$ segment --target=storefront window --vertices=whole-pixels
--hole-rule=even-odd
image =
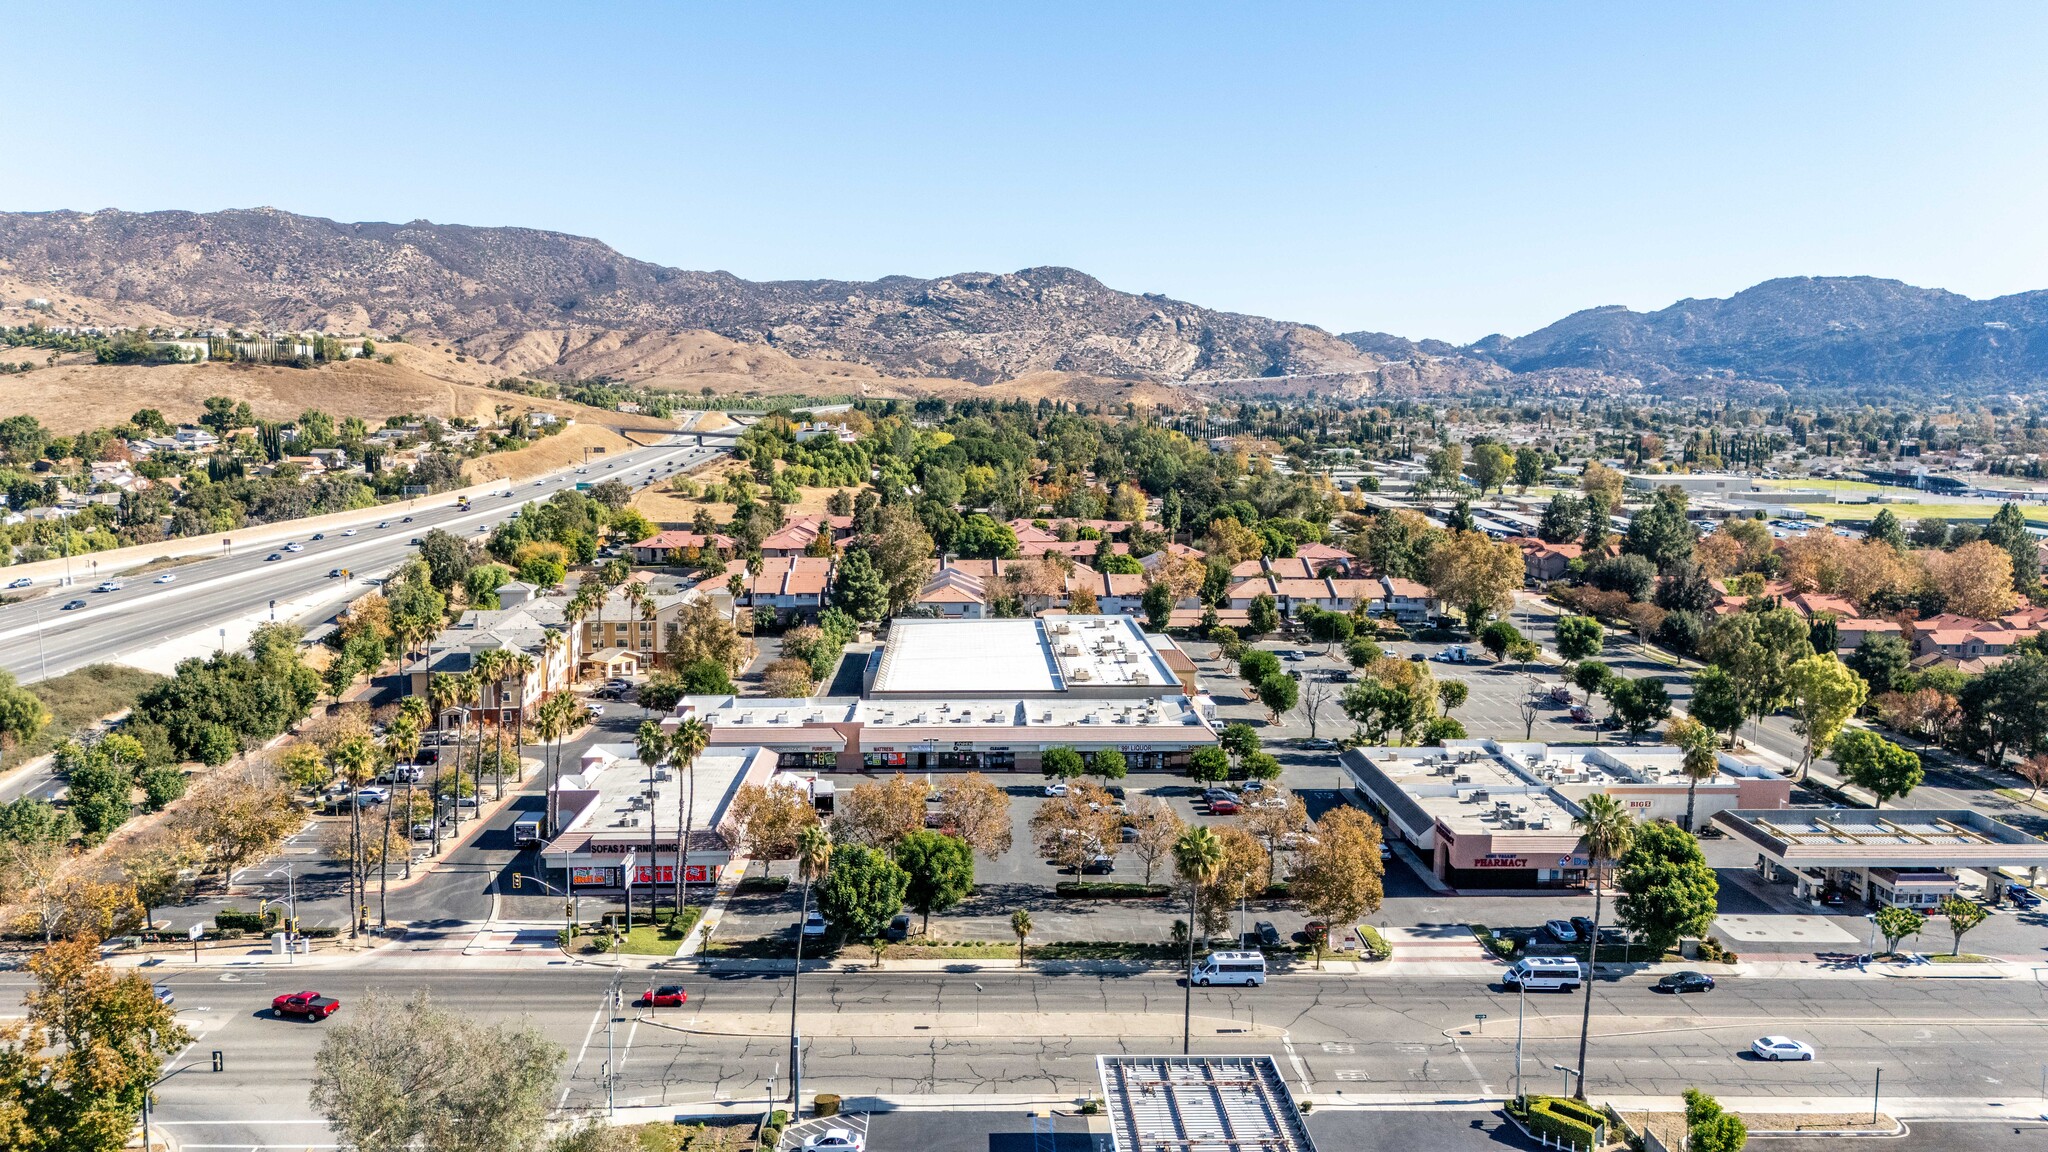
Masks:
[[[836,762],[835,754],[831,752],[783,752],[778,755],[778,767],[784,769],[828,769],[834,767]]]
[[[863,762],[866,767],[873,768],[893,768],[900,769],[905,767],[907,763],[906,754],[898,752],[871,752],[863,754]]]

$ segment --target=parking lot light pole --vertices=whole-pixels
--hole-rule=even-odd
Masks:
[[[1569,1095],[1570,1091],[1571,1077],[1580,1074],[1579,1070],[1560,1064],[1553,1064],[1553,1069],[1561,1072],[1563,1078],[1562,1080],[1561,1095]]]

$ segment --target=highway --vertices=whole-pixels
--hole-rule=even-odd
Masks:
[[[475,498],[469,511],[459,510],[448,496],[429,496],[365,511],[352,536],[347,527],[327,528],[323,540],[299,539],[303,552],[285,552],[283,546],[236,548],[231,555],[183,564],[162,574],[120,578],[121,590],[97,593],[85,578],[27,601],[0,607],[0,667],[29,683],[212,628],[279,603],[318,599],[302,618],[317,619],[396,569],[413,550],[411,542],[436,527],[468,538],[508,518],[515,509],[546,499],[580,481],[622,480],[638,488],[716,457],[728,440],[707,438],[706,447],[663,444],[590,464],[586,476],[567,471],[505,484],[514,495]],[[352,573],[346,580],[329,576],[338,567]],[[82,600],[85,606],[66,611],[64,605]]]
[[[544,970],[177,971],[158,977],[175,991],[182,1021],[200,1034],[187,1060],[198,1065],[161,1088],[156,1116],[186,1148],[332,1147],[306,1099],[320,1038],[373,991],[401,999],[419,987],[465,1015],[534,1024],[566,1052],[559,1099],[570,1111],[602,1109],[604,1064],[617,1068],[616,1103],[678,1109],[763,1097],[770,1078],[787,1085],[787,975],[623,972],[629,1005],[608,1021],[602,1002],[615,970],[565,962]],[[1904,980],[1842,976],[1801,980],[1731,979],[1713,992],[1677,998],[1653,993],[1645,976],[1602,982],[1595,996],[1589,1087],[1593,1094],[1675,1094],[1694,1085],[1728,1097],[1868,1099],[1880,1067],[1886,1104],[1909,1102],[1916,1115],[1982,1115],[1986,1100],[2032,1098],[2048,1055],[2048,994],[2034,981]],[[821,972],[804,976],[801,1019],[806,1036],[806,1094],[1085,1094],[1092,1090],[1096,1053],[1179,1051],[1182,989],[1172,973],[1058,975],[995,969],[972,972]],[[1321,1104],[1497,1099],[1513,1090],[1518,998],[1478,979],[1355,977],[1302,972],[1278,977],[1262,989],[1196,990],[1194,1051],[1274,1054],[1300,1091]],[[1555,1065],[1576,1063],[1578,996],[1528,995],[1522,1066],[1531,1090],[1556,1090]],[[305,985],[345,1001],[340,1015],[323,1025],[269,1018],[269,998]],[[1765,1033],[1785,1033],[1817,1046],[1814,1063],[1766,1063],[1747,1055],[1749,1041]],[[652,1013],[629,1006],[634,992],[682,977],[690,1005]],[[8,974],[0,998],[12,1002],[24,983]],[[226,1071],[208,1071],[212,1050],[222,1051]]]

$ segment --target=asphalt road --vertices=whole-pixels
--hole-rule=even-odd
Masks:
[[[564,471],[533,480],[505,483],[514,497],[484,496],[462,512],[447,497],[424,497],[367,511],[353,538],[329,528],[323,541],[300,540],[303,552],[286,554],[281,547],[251,546],[229,556],[182,565],[170,571],[174,582],[160,585],[152,575],[121,579],[122,590],[99,594],[82,574],[71,587],[0,608],[0,666],[27,683],[102,661],[262,610],[269,601],[286,601],[321,594],[323,609],[338,605],[399,566],[412,551],[410,541],[437,527],[466,537],[503,520],[516,508],[549,498],[578,481],[623,480],[638,488],[669,474],[714,458],[724,450],[716,443],[705,447],[672,445],[643,449],[591,465],[587,476]],[[353,573],[347,581],[328,576],[337,567]],[[63,604],[83,599],[87,606],[65,612]]]
[[[345,1006],[327,1025],[272,1020],[265,1006],[295,978],[279,970],[169,975],[183,1020],[201,1034],[187,1059],[200,1065],[160,1088],[157,1116],[188,1147],[240,1148],[332,1145],[305,1100],[321,1036],[373,991],[400,998],[422,987],[445,1006],[485,1019],[530,1021],[566,1051],[560,1101],[572,1111],[602,1108],[606,1063],[617,1070],[617,1104],[682,1109],[765,1096],[770,1077],[786,1087],[787,976],[682,974],[692,1003],[653,1014],[629,1006],[609,1018],[602,1004],[615,970],[567,963],[546,970],[334,971],[302,978]],[[1727,1097],[1866,1098],[1881,1066],[1885,1099],[1948,1100],[1962,1113],[1987,1098],[2029,1098],[2048,1059],[2048,993],[2035,983],[1829,979],[1729,981],[1713,993],[1676,999],[1651,993],[1644,978],[1602,983],[1595,995],[1589,1090],[1673,1095],[1695,1085]],[[818,973],[805,976],[800,1016],[806,1033],[806,1094],[1058,1093],[1078,1096],[1092,1089],[1096,1053],[1178,1051],[1182,989],[1171,975],[981,973]],[[1274,1054],[1301,1093],[1322,1103],[1497,1098],[1513,1090],[1517,997],[1476,980],[1336,977],[1303,972],[1256,989],[1196,990],[1194,1051]],[[1532,1091],[1559,1084],[1553,1064],[1575,1064],[1579,998],[1529,995],[1523,1066]],[[1766,1032],[1791,1034],[1818,1047],[1817,1062],[1775,1065],[1747,1056],[1748,1041]],[[222,1051],[227,1071],[205,1071],[211,1050]],[[0,996],[12,1000],[23,981],[7,975]],[[626,974],[628,999],[651,974]],[[1487,1013],[1482,1035],[1471,1034],[1475,1013]]]

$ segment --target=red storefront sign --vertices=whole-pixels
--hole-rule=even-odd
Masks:
[[[706,865],[690,865],[685,868],[686,883],[701,884],[710,882],[716,878],[717,867]],[[652,882],[659,884],[674,884],[674,865],[665,864],[653,869]],[[635,866],[633,884],[642,885],[650,884],[650,868],[646,866]]]

